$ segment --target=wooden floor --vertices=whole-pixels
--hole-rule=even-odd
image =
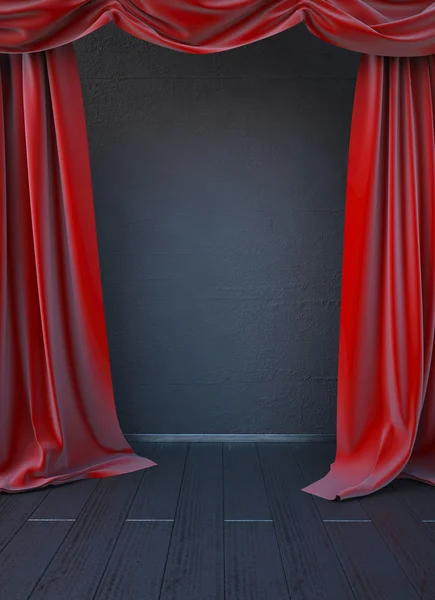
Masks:
[[[0,494],[0,600],[297,600],[394,600],[435,599],[435,488],[417,482],[400,480],[372,496],[339,502],[322,501],[299,490],[325,473],[334,458],[334,446],[327,443],[195,444],[136,444],[136,451],[156,461],[160,466],[141,472],[100,480],[83,481],[21,494]]]

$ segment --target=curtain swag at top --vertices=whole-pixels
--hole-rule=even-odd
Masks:
[[[296,0],[52,0],[0,0],[0,52],[15,53],[41,51],[67,44],[92,32],[111,21],[128,33],[147,41],[181,51],[193,53],[208,53],[222,51],[248,44],[281,32],[304,21],[307,28],[319,38],[334,45],[353,51],[381,56],[411,57],[435,54],[435,3],[427,0]]]

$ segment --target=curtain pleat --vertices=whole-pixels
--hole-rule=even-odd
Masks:
[[[78,71],[72,44],[45,52],[20,55],[0,55],[0,293],[0,425],[0,490],[12,492],[89,477],[101,477],[124,473],[153,466],[153,461],[135,455],[123,436],[119,425],[113,396],[100,276],[85,121]]]
[[[111,21],[128,33],[146,41],[180,51],[199,54],[224,51],[252,43],[284,31],[302,22],[315,35],[324,41],[349,50],[383,56],[421,56],[435,54],[435,2],[431,0],[292,0],[153,0],[38,0],[0,1],[0,52],[15,53],[42,51],[70,43],[94,31]]]

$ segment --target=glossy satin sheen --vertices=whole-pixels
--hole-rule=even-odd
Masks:
[[[435,107],[434,58],[387,58],[362,56],[355,97],[350,146],[346,203],[338,378],[337,455],[329,473],[321,480],[307,487],[305,491],[329,499],[366,495],[386,485],[398,476],[415,478],[435,485],[435,368],[433,355],[435,323],[435,159],[434,111]]]
[[[312,33],[329,43],[358,52],[389,56],[421,56],[435,53],[435,3],[428,0],[278,0],[41,0],[0,0],[0,52],[25,52],[43,50],[66,44],[93,31],[113,19],[120,28],[142,39],[174,49],[194,53],[205,53],[221,51],[250,43],[285,30],[303,21]]]
[[[101,290],[86,134],[80,84],[72,45],[43,53],[0,57],[1,154],[0,243],[0,490],[12,492],[91,477],[104,477],[154,466],[153,461],[135,455],[123,436],[118,423],[113,396]]]

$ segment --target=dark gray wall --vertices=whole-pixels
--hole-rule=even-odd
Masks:
[[[346,166],[352,105],[359,55],[320,42],[301,25],[285,33],[241,49],[205,56],[182,54],[139,41],[110,25],[76,43],[87,117],[104,297],[116,402],[122,429],[128,433],[335,433],[337,359]]]

